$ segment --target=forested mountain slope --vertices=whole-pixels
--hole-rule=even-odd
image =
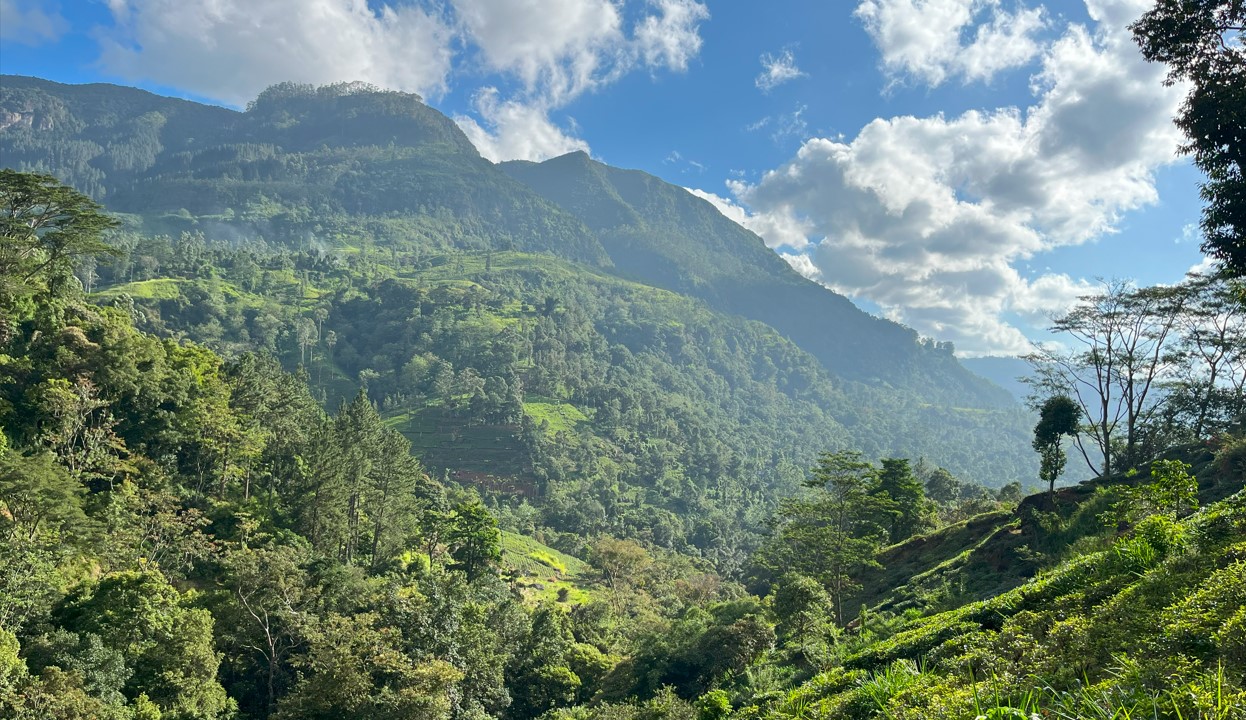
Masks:
[[[754,234],[724,216],[708,202],[646,173],[607,166],[579,152],[539,163],[509,162],[500,167],[570,212],[595,231],[619,272],[647,283],[705,299],[712,307],[768,323],[819,359],[831,371],[845,378],[893,385],[935,402],[982,407],[1009,405],[1012,400],[998,388],[965,371],[952,356],[950,347],[921,343],[913,330],[863,312],[844,298],[799,275]]]
[[[140,326],[160,334],[193,337],[233,354],[253,350],[277,354],[291,367],[302,366],[330,407],[353,396],[361,382],[433,472],[539,508],[541,523],[584,537],[605,531],[712,556],[726,567],[738,565],[740,549],[750,547],[779,498],[795,491],[816,453],[827,448],[858,447],[873,456],[926,455],[966,478],[985,467],[993,479],[1020,477],[1025,471],[1015,454],[999,452],[1001,427],[1021,423],[1010,410],[961,410],[920,405],[910,397],[862,384],[837,382],[816,360],[764,324],[712,311],[700,301],[546,256],[517,253],[437,255],[415,268],[406,256],[350,255],[345,262],[313,253],[222,248],[187,237],[174,242],[152,238],[134,246],[128,256],[161,268],[162,276],[144,280],[144,269],[126,260],[99,267],[100,301],[131,307]],[[1004,440],[1025,445],[1024,429]]]
[[[88,289],[137,308],[141,328],[201,341],[230,355],[254,349],[275,353],[289,370],[302,365],[330,407],[363,386],[431,467],[517,499],[543,499],[552,514],[559,496],[594,497],[593,503],[565,502],[579,516],[559,520],[568,530],[658,528],[665,544],[738,548],[737,528],[752,531],[822,449],[857,447],[874,456],[923,456],[961,476],[995,487],[1034,476],[1027,416],[997,389],[966,372],[950,353],[798,276],[752,235],[679,187],[573,155],[538,166],[496,166],[481,158],[453,122],[411,95],[345,85],[318,89],[288,84],[268,89],[242,113],[111,86],[71,86],[7,75],[0,86],[0,154],[7,166],[48,170],[94,195],[127,223],[114,239],[126,254],[84,275]],[[720,530],[697,531],[698,520]]]
[[[196,720],[386,718],[417,720],[761,720],[899,717],[1243,717],[1246,443],[1234,430],[1168,452],[1102,482],[1021,499],[1019,484],[997,494],[958,481],[945,470],[893,457],[875,463],[852,451],[821,453],[810,472],[784,457],[737,452],[794,443],[768,413],[842,432],[818,411],[886,401],[869,387],[836,383],[816,360],[763,324],[717,313],[703,302],[568,261],[527,253],[316,252],[111,232],[113,219],[52,177],[0,170],[0,586],[0,715],[25,720]],[[428,418],[463,435],[517,425],[542,490],[481,488],[430,478],[401,431]],[[742,558],[752,520],[731,513],[762,515],[785,480],[803,488],[779,504],[757,551]],[[354,393],[331,414],[315,398]],[[229,361],[185,334],[230,349]],[[272,354],[300,368],[286,373]]]
[[[455,124],[413,95],[343,86],[315,89],[287,84],[268,89],[242,113],[154,96],[134,89],[109,86],[68,86],[31,78],[5,76],[0,101],[5,118],[0,138],[6,166],[49,170],[117,211],[157,218],[182,212],[234,227],[237,232],[293,244],[317,241],[328,247],[371,242],[406,242],[442,248],[538,251],[609,267],[648,284],[702,297],[718,309],[770,323],[841,376],[901,387],[949,404],[976,406],[1006,404],[1007,396],[962,370],[946,351],[923,346],[912,331],[860,311],[847,300],[799,276],[754,236],[687,192],[643,173],[602,166],[580,152],[540,164],[512,163],[495,166],[481,158]]]
[[[316,89],[289,84],[272,87],[251,103],[246,113],[160,97],[136,89],[105,85],[71,86],[32,78],[5,76],[0,84],[0,147],[6,167],[48,170],[116,211],[144,216],[152,229],[187,230],[193,217],[221,226],[223,236],[261,237],[281,244],[335,247],[403,242],[434,248],[539,250],[590,263],[606,262],[603,250],[585,227],[484,161],[454,123],[410,94],[361,90],[351,84]]]

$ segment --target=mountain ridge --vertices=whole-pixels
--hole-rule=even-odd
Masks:
[[[475,248],[533,250],[605,267],[659,287],[700,296],[721,310],[769,323],[810,351],[838,375],[897,386],[929,385],[928,378],[909,383],[904,375],[933,366],[933,379],[957,385],[954,396],[937,400],[977,406],[1006,405],[1008,397],[985,385],[938,352],[927,352],[914,331],[860,310],[846,298],[801,277],[751,233],[687,191],[641,171],[612,168],[577,152],[540,163],[511,162],[494,165],[481,157],[453,121],[412,95],[346,84],[319,88],[287,82],[267,89],[242,112],[111,85],[65,85],[35,78],[4,76],[0,108],[26,120],[10,122],[0,139],[7,163],[23,169],[47,169],[119,211],[151,216],[188,212],[194,216],[214,216],[270,200],[281,204],[332,205],[347,217],[448,212],[476,238]],[[92,148],[84,147],[73,157],[57,157],[38,142],[41,127],[66,122],[82,144],[95,144],[96,156],[82,159]],[[105,143],[109,137],[139,127],[156,141],[134,153]],[[360,148],[371,155],[348,164],[325,149]],[[809,304],[833,321],[821,322],[792,312]],[[105,168],[130,165],[111,182]],[[174,119],[162,122],[147,115],[167,111]],[[288,225],[298,223],[288,211],[276,219]],[[104,97],[107,111],[90,112]]]
[[[490,272],[492,255],[516,252],[558,259],[695,299],[718,313],[764,323],[817,361],[830,377],[801,383],[832,383],[854,399],[833,408],[855,437],[885,453],[912,452],[901,439],[928,425],[961,470],[973,466],[975,454],[1010,456],[1004,466],[1017,469],[1033,464],[1019,411],[1002,390],[964,370],[946,346],[923,341],[910,329],[863,312],[847,299],[798,275],[757,237],[687,191],[644,172],[610,167],[578,153],[538,163],[491,163],[480,156],[453,122],[414,96],[346,85],[318,88],[287,83],[268,89],[244,111],[227,110],[110,86],[65,86],[36,79],[4,77],[0,83],[0,110],[26,119],[0,131],[0,151],[6,164],[53,173],[126,215],[131,235],[205,236],[203,240],[314,253],[292,257],[302,279],[275,268],[243,283],[249,293],[282,273],[284,292],[304,292],[334,264],[350,266],[339,299],[358,291],[383,304],[405,295],[386,290],[386,277],[419,287],[435,262],[475,269],[456,273],[454,283],[484,292],[467,303],[516,303],[558,309],[558,299],[527,295],[545,285],[529,273]],[[218,288],[197,285],[193,268],[187,266],[171,298],[140,298],[172,332],[220,334],[220,328],[238,326],[226,340],[269,337],[272,331],[254,324],[263,304],[238,305]],[[340,392],[350,394],[358,372],[396,372],[407,362],[376,337],[361,357],[340,346],[332,355],[350,357]],[[490,324],[533,323],[533,315],[492,309]],[[277,314],[298,327],[314,303],[302,300]],[[400,399],[410,394],[396,374],[372,388]],[[611,328],[633,328],[609,315],[592,320],[609,343]],[[985,416],[1006,424],[1008,432],[985,438],[979,430]],[[160,253],[144,249],[150,265],[137,279],[157,279]],[[753,379],[771,383],[775,370],[758,357]],[[1026,475],[983,473],[973,474],[992,486]],[[195,310],[200,303],[247,314],[244,327],[228,313]],[[706,357],[672,352],[671,361],[702,363]],[[579,278],[559,292],[577,292],[592,285]],[[146,128],[123,145],[112,141],[139,126]],[[301,349],[285,358],[290,366],[306,361]],[[866,429],[878,427],[886,434],[875,442]],[[456,372],[474,361],[466,355],[455,362]],[[515,387],[499,369],[498,387]],[[413,353],[428,345],[404,339]],[[341,368],[327,367],[330,377],[341,377]],[[294,330],[277,333],[291,344]],[[659,343],[667,335],[654,320]],[[698,342],[681,334],[670,342]]]

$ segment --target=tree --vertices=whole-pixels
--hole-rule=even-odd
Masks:
[[[53,454],[46,452],[31,457],[10,452],[0,458],[0,538],[6,543],[18,544],[35,540],[42,533],[82,533],[87,522],[83,507],[84,489],[55,460]]]
[[[1158,460],[1151,464],[1150,481],[1124,488],[1122,500],[1114,506],[1119,519],[1131,522],[1137,522],[1149,516],[1160,515],[1174,520],[1189,514],[1198,508],[1198,480],[1188,473],[1191,466],[1179,460]]]
[[[1060,443],[1064,436],[1076,436],[1081,418],[1081,409],[1070,397],[1063,395],[1056,395],[1045,401],[1040,410],[1040,419],[1035,428],[1034,433],[1033,447],[1040,455],[1040,479],[1049,483],[1049,495],[1054,494],[1054,483],[1064,469],[1067,457]]]
[[[493,517],[479,500],[473,500],[455,506],[447,539],[451,556],[455,561],[454,568],[464,572],[469,582],[475,580],[501,561],[501,534]]]
[[[341,718],[367,718],[379,720],[446,720],[451,716],[453,688],[462,678],[462,674],[447,662],[433,658],[419,663],[400,651],[401,635],[392,627],[379,626],[378,618],[371,614],[347,616],[330,613],[309,629],[309,651],[296,662],[302,673],[295,688],[280,701],[273,717],[279,720],[335,720]]]
[[[772,610],[779,624],[776,629],[778,637],[786,646],[790,647],[796,661],[807,667],[815,667],[823,659],[822,652],[829,629],[827,611],[832,601],[822,586],[815,580],[796,573],[788,573],[781,577],[772,595]]]
[[[886,513],[890,516],[889,529],[889,539],[891,543],[901,542],[930,525],[929,518],[932,509],[921,484],[910,468],[909,460],[900,458],[888,458],[881,461],[882,467],[878,474],[878,482],[873,494],[877,496],[885,495],[893,504]]]
[[[891,501],[875,494],[875,468],[854,451],[822,453],[806,486],[816,489],[813,497],[785,500],[775,519],[777,531],[758,552],[757,560],[764,567],[781,573],[796,572],[817,579],[830,593],[834,603],[836,621],[842,624],[844,602],[859,586],[855,579],[863,569],[877,565],[873,557],[889,533],[880,523]]]
[[[581,678],[570,668],[568,654],[575,641],[566,615],[560,608],[546,602],[533,611],[531,628],[523,643],[524,651],[512,658],[512,665],[507,672],[507,686],[511,689],[512,703],[507,716],[518,719],[538,717],[558,706],[572,703],[582,685]]]
[[[618,592],[628,587],[638,584],[641,575],[653,562],[651,557],[643,546],[633,540],[619,539],[604,535],[594,543],[591,550],[590,560],[594,566],[601,570],[612,590]]]
[[[61,627],[76,633],[97,635],[109,647],[121,651],[134,672],[124,687],[125,696],[132,699],[145,692],[169,717],[204,720],[230,716],[236,706],[216,679],[220,659],[213,647],[213,618],[207,610],[193,607],[157,572],[123,572],[104,576],[98,582],[76,588],[55,610],[54,618]]]
[[[1246,5],[1239,0],[1158,0],[1155,6],[1130,27],[1145,59],[1170,66],[1165,84],[1188,83],[1190,89],[1175,122],[1189,139],[1182,151],[1192,153],[1195,165],[1208,176],[1200,191],[1206,204],[1202,214],[1203,251],[1222,262],[1226,270],[1238,277],[1246,275],[1246,63]]]
[[[1166,413],[1179,428],[1185,431],[1177,442],[1200,441],[1210,433],[1227,430],[1246,415],[1246,344],[1241,341],[1246,335],[1246,305],[1241,300],[1246,290],[1241,281],[1234,281],[1221,277],[1194,275],[1175,289],[1184,296],[1177,327],[1179,338],[1175,348],[1175,371],[1165,383],[1168,409]]]
[[[280,678],[286,671],[287,657],[302,641],[302,625],[307,622],[307,611],[318,596],[309,585],[305,568],[307,554],[299,548],[285,545],[271,545],[259,548],[239,547],[222,558],[223,582],[230,595],[227,611],[221,613],[230,621],[221,634],[224,641],[245,653],[257,655],[263,660],[265,712],[271,713],[275,703]],[[247,662],[244,670],[253,671],[254,667]],[[254,676],[252,671],[239,674]]]
[[[1079,304],[1063,315],[1056,317],[1050,330],[1072,340],[1071,350],[1044,344],[1025,357],[1037,373],[1026,381],[1036,390],[1030,401],[1035,408],[1052,395],[1066,395],[1077,403],[1088,425],[1073,439],[1087,465],[1102,477],[1121,467],[1128,467],[1143,461],[1152,448],[1144,443],[1148,426],[1156,415],[1159,404],[1155,391],[1172,364],[1172,357],[1168,350],[1182,300],[1181,294],[1170,288],[1135,288],[1126,282],[1107,282],[1100,293],[1081,297]],[[1097,466],[1087,442],[1091,442],[1101,459]]]
[[[40,281],[53,287],[72,275],[79,258],[101,254],[115,254],[115,250],[102,240],[103,233],[118,226],[117,221],[103,213],[98,204],[49,175],[19,172],[3,168],[0,172],[0,302],[9,302],[14,296],[27,294],[33,281]]]

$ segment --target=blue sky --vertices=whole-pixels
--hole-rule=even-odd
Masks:
[[[1124,27],[1149,6],[1148,0],[767,0],[437,0],[384,3],[359,0],[62,0],[0,0],[0,71],[75,83],[107,81],[239,108],[265,85],[285,80],[324,83],[354,79],[418,93],[457,122],[491,159],[542,159],[579,148],[618,166],[642,169],[698,192],[762,238],[805,274],[928,336],[953,341],[962,354],[1016,354],[1044,335],[1045,318],[1094,288],[1095,278],[1132,278],[1143,284],[1176,282],[1198,262],[1198,174],[1175,153],[1180,138],[1170,121],[1183,89],[1161,87],[1163,69],[1142,62]]]

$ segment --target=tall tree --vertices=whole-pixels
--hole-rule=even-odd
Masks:
[[[884,495],[893,503],[887,510],[890,542],[895,543],[903,541],[930,525],[931,505],[927,499],[922,484],[912,471],[908,459],[898,458],[888,458],[881,461],[882,466],[878,473],[878,482],[874,491],[874,495]]]
[[[98,204],[49,175],[19,172],[11,169],[0,169],[0,302],[11,302],[14,297],[26,294],[33,281],[54,287],[72,275],[77,261],[85,256],[116,253],[103,239],[102,234],[118,225],[117,221],[103,213]]]
[[[1195,275],[1176,289],[1185,296],[1178,322],[1179,340],[1175,346],[1176,368],[1166,384],[1169,413],[1180,427],[1188,428],[1188,436],[1180,440],[1199,440],[1211,432],[1222,431],[1240,421],[1246,412],[1246,336],[1246,306],[1241,299],[1246,293],[1244,283],[1220,277]]]
[[[1201,224],[1204,235],[1203,251],[1222,262],[1227,270],[1238,277],[1246,274],[1246,95],[1246,5],[1240,0],[1160,0],[1130,28],[1146,60],[1168,64],[1167,84],[1186,83],[1190,90],[1175,121],[1189,139],[1183,150],[1192,154],[1195,165],[1208,176],[1200,191],[1205,202]]]
[[[819,580],[831,594],[837,623],[843,624],[843,609],[846,599],[860,587],[857,578],[863,569],[876,565],[874,555],[888,536],[887,529],[879,523],[890,506],[890,501],[874,493],[876,486],[875,468],[854,451],[821,453],[806,486],[815,489],[814,496],[788,500],[783,503],[775,519],[777,531],[759,551],[757,561],[776,573],[797,572]]]
[[[454,509],[448,539],[449,551],[455,562],[454,568],[463,571],[470,582],[492,569],[501,559],[501,535],[494,518],[478,499],[458,504]]]
[[[1106,282],[1102,292],[1082,297],[1076,307],[1056,318],[1050,330],[1071,340],[1071,349],[1050,344],[1041,346],[1026,357],[1037,373],[1027,381],[1036,389],[1031,401],[1037,410],[1049,396],[1066,395],[1078,403],[1087,422],[1086,430],[1073,438],[1086,464],[1102,477],[1142,461],[1151,449],[1145,446],[1145,430],[1159,406],[1156,392],[1172,360],[1168,352],[1182,297],[1170,288],[1136,288],[1123,281]],[[1102,458],[1096,465],[1093,450]]]

